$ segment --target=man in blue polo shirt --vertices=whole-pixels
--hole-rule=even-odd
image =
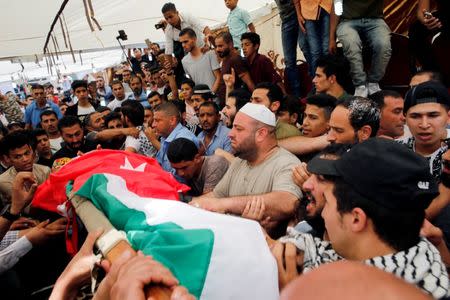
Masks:
[[[36,128],[41,121],[40,116],[43,111],[49,110],[53,110],[57,115],[58,119],[62,119],[62,115],[58,105],[47,99],[44,90],[44,86],[37,84],[32,87],[32,93],[34,100],[25,110],[24,121],[26,125],[26,129]]]
[[[165,102],[155,107],[154,114],[153,127],[156,131],[157,134],[161,136],[160,146],[156,142],[154,145],[158,150],[156,157],[159,163],[163,169],[174,174],[175,172],[170,163],[167,156],[168,145],[174,140],[181,137],[186,138],[194,142],[197,147],[199,147],[199,142],[196,136],[180,123],[180,113],[177,107],[173,103]]]
[[[230,129],[228,128],[220,122],[220,115],[218,106],[213,102],[205,102],[200,105],[199,112],[199,116],[200,124],[203,130],[197,135],[198,139],[202,142],[205,149],[205,156],[213,155],[216,149],[220,148],[228,152],[232,152],[231,141],[228,135]]]

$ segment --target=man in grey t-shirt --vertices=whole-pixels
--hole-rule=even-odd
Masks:
[[[247,204],[254,200],[256,195],[265,205],[264,220],[269,217],[273,225],[277,225],[291,217],[302,194],[300,188],[294,184],[292,177],[292,168],[301,162],[292,154],[278,146],[275,134],[276,119],[274,113],[263,105],[259,104],[247,103],[236,115],[232,129],[229,134],[232,146],[237,158],[234,159],[227,172],[211,193],[192,200],[191,204],[212,211],[242,215]]]
[[[182,63],[185,73],[197,84],[207,84],[210,89],[215,93],[219,87],[220,81],[220,66],[215,52],[210,50],[204,53],[201,50],[197,45],[197,36],[194,30],[190,28],[185,28],[180,33],[179,38],[184,50],[187,54],[182,58]]]
[[[191,187],[190,195],[195,196],[199,196],[211,192],[219,181],[220,181],[227,170],[229,165],[228,161],[224,157],[216,155],[206,156],[200,156],[198,147],[191,140],[184,138],[178,138],[171,142],[168,148],[167,155],[172,167],[176,171],[177,175],[186,180],[188,185]]]

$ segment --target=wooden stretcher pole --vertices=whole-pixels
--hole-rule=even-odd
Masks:
[[[105,215],[94,206],[93,203],[86,198],[75,195],[70,198],[70,200],[77,214],[87,229],[88,233],[94,231],[100,228],[104,229],[102,236],[115,229]],[[106,253],[101,254],[112,264],[127,250],[136,255],[136,253],[128,242],[128,241],[123,240],[118,243]],[[171,291],[169,288],[159,285],[150,285],[145,289],[146,299],[150,296],[157,300],[169,300],[171,295]]]

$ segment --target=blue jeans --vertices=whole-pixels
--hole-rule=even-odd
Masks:
[[[304,34],[300,29],[297,18],[296,14],[293,14],[290,18],[282,20],[281,30],[283,51],[286,69],[286,76],[292,90],[292,94],[297,97],[300,97],[300,81],[297,69],[297,43],[300,48],[304,54],[307,62],[311,61],[310,60],[309,53],[309,48]]]
[[[306,35],[306,39],[308,43],[310,52],[310,60],[308,61],[309,67],[309,72],[311,77],[315,76],[317,65],[317,60],[321,57],[328,54],[329,40],[329,33],[330,15],[323,9],[319,8],[320,12],[319,18],[316,20],[306,20],[305,23]]]
[[[345,20],[341,20],[336,30],[337,36],[343,47],[344,54],[350,63],[350,70],[353,82],[355,87],[366,84],[368,82],[378,83],[383,77],[391,56],[391,48],[390,35],[391,31],[383,19],[379,18],[361,18],[363,19]],[[371,67],[367,75],[364,71],[362,52],[363,46],[370,48],[372,54],[371,63]]]

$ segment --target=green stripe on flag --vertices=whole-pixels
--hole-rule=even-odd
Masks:
[[[102,174],[95,174],[88,179],[75,194],[90,199],[96,207],[104,213],[116,229],[126,231],[128,239],[134,249],[143,251],[145,255],[150,255],[170,269],[180,282],[185,287],[198,298],[201,294],[207,274],[214,243],[214,232],[209,229],[185,229],[174,223],[168,222],[150,226],[146,222],[146,216],[144,212],[128,208],[118,199],[107,191],[108,178]]]

